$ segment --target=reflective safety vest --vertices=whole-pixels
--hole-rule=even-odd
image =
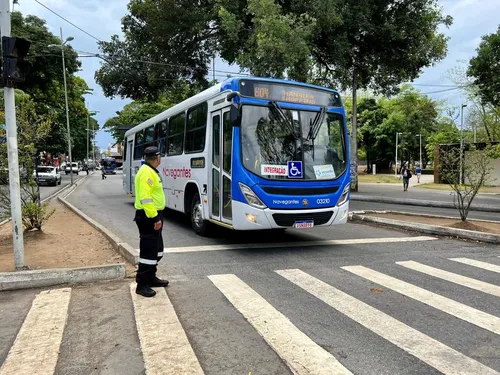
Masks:
[[[140,168],[135,178],[135,208],[138,210],[144,210],[148,218],[159,218],[157,213],[165,208],[166,201],[161,178],[158,170],[147,164],[143,164]]]

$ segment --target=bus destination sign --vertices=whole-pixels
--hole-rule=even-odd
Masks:
[[[248,80],[242,80],[240,83],[240,91],[243,96],[251,97],[268,100],[305,104],[329,107],[342,107],[341,99],[339,94],[312,88],[309,88],[292,84],[276,83]]]

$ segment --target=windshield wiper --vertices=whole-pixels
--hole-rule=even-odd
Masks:
[[[326,114],[326,108],[322,107],[320,112],[316,117],[314,121],[310,123],[310,128],[308,136],[309,139],[314,140],[317,136]]]
[[[294,126],[293,121],[289,121],[285,114],[283,112],[281,108],[277,103],[276,101],[268,101],[271,107],[269,108],[274,109],[275,114],[282,125],[285,125],[289,132],[291,133],[295,140],[299,139],[294,128]]]

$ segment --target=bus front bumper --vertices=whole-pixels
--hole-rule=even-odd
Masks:
[[[319,226],[328,226],[346,223],[348,219],[349,201],[338,207],[332,207],[319,209],[289,210],[280,210],[267,208],[265,209],[258,209],[238,201],[232,201],[233,215],[233,228],[236,230],[258,230],[273,229],[294,228],[296,222],[301,223],[314,221],[314,227]]]

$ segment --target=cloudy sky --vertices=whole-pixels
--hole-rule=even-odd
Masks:
[[[439,0],[440,5],[444,8],[445,14],[453,16],[454,20],[452,27],[442,31],[450,37],[448,57],[435,66],[425,69],[420,77],[414,82],[422,92],[427,93],[435,99],[447,99],[451,105],[460,105],[462,100],[459,91],[436,92],[448,89],[440,86],[453,84],[447,78],[447,71],[458,65],[460,60],[468,60],[474,55],[482,35],[495,32],[500,22],[497,16],[498,0]],[[31,14],[36,15],[46,20],[50,31],[58,35],[63,28],[64,38],[72,35],[75,39],[71,43],[74,49],[81,51],[97,53],[98,49],[96,40],[109,40],[111,35],[116,34],[121,35],[121,27],[120,20],[127,12],[128,0],[19,0],[20,5],[15,5],[15,10],[20,10],[24,15]],[[90,110],[99,112],[96,117],[101,125],[130,101],[118,98],[110,99],[104,97],[100,88],[94,81],[94,73],[100,64],[98,58],[82,58],[82,70],[80,74],[94,90],[93,95],[89,95],[87,99]],[[100,131],[97,137],[98,147],[107,148],[112,139],[108,133]],[[237,67],[230,67],[222,61],[216,59],[216,70],[239,72]],[[71,22],[89,34],[84,33],[66,21]],[[433,87],[428,85],[438,85]]]

